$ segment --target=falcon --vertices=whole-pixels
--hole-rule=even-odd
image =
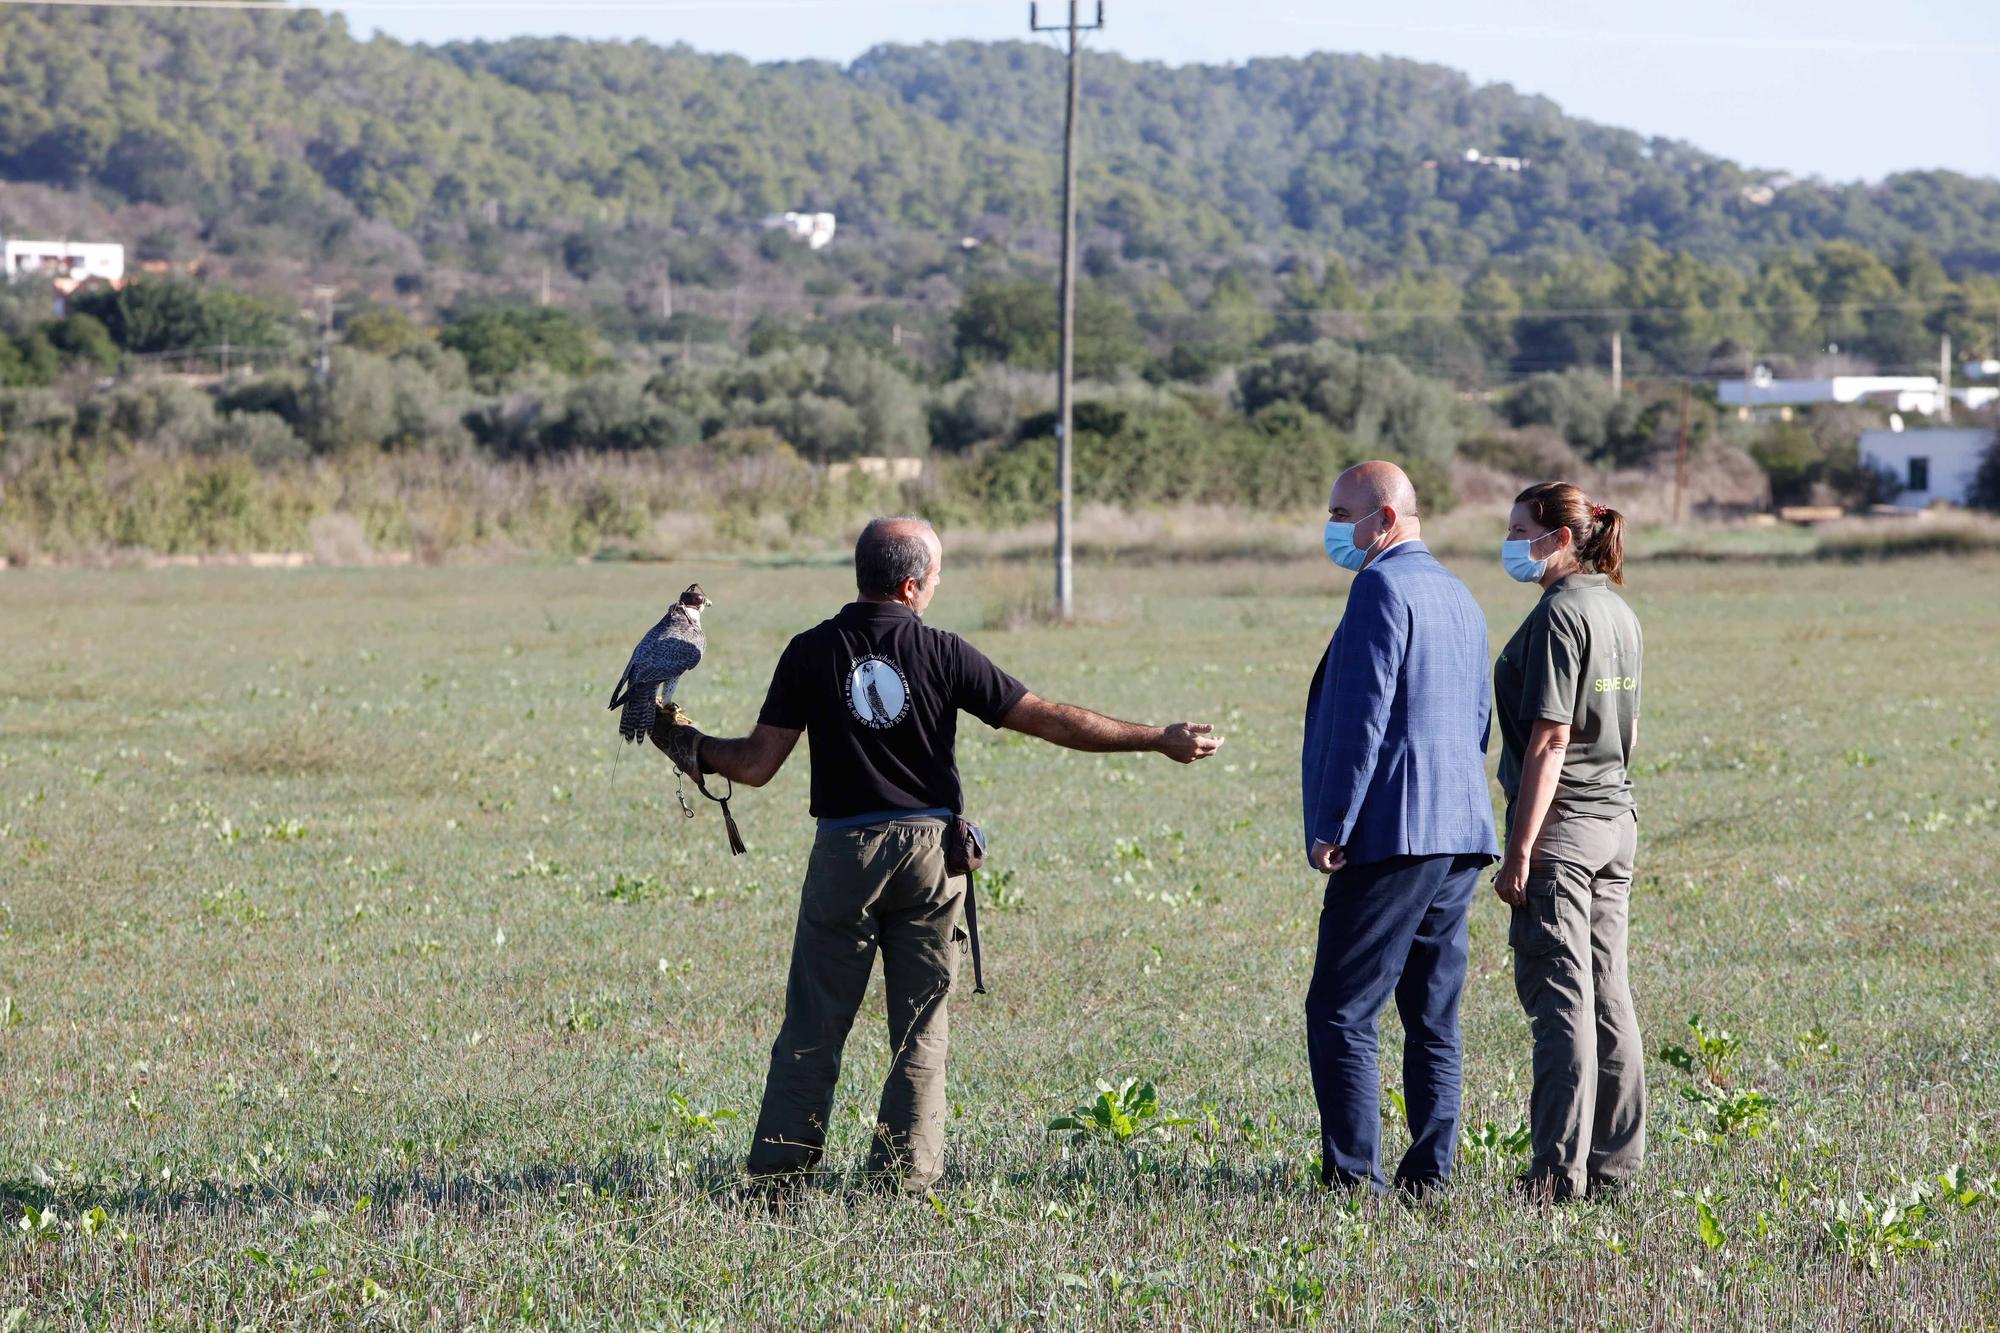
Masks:
[[[680,678],[700,664],[706,643],[701,621],[701,612],[713,604],[697,583],[689,586],[666,614],[639,642],[610,698],[609,709],[623,709],[619,725],[620,734],[627,742],[640,743],[650,736],[658,711],[663,704],[677,719],[681,713],[672,700]]]

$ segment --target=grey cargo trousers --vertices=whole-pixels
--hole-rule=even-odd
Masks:
[[[1531,857],[1525,905],[1514,908],[1509,930],[1517,991],[1533,1032],[1533,1070],[1530,1115],[1533,1155],[1527,1180],[1561,1198],[1581,1196],[1591,1187],[1622,1184],[1637,1172],[1644,1154],[1646,1098],[1643,1048],[1628,979],[1627,946],[1630,895],[1636,849],[1636,814],[1628,812],[1614,818],[1551,815]]]
[[[869,1173],[913,1191],[926,1188],[942,1174],[945,1069],[948,1043],[947,996],[955,977],[964,885],[945,874],[942,819],[926,818],[818,833],[803,884],[782,1027],[772,1050],[769,1072],[748,1161],[753,1176],[777,1176],[811,1171],[823,1155],[845,1041],[865,993],[878,951],[883,962],[891,1059],[868,1160]]]

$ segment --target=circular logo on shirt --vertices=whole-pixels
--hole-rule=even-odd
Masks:
[[[848,675],[846,695],[850,711],[858,722],[873,729],[888,729],[903,720],[909,709],[909,691],[905,677],[893,662],[878,656],[868,656],[856,660]]]

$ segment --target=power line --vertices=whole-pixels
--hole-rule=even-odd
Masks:
[[[1711,306],[1631,306],[1523,307],[1505,310],[1463,306],[1453,309],[1401,307],[1341,306],[1299,301],[1258,304],[1242,307],[1241,316],[1261,313],[1317,313],[1358,318],[1390,318],[1456,320],[1498,320],[1688,315],[1721,316],[1788,314],[1827,316],[1846,314],[1932,312],[1978,315],[1989,311],[2000,314],[2000,305],[1989,301],[1944,297],[1926,301],[1842,302],[1816,302]],[[843,303],[925,305],[924,299],[862,293],[837,297],[815,297],[803,294],[778,292],[753,298],[761,305],[806,307]],[[1149,312],[1147,317],[1165,323],[1183,320],[1218,320],[1240,317],[1235,310],[1191,309],[1171,312]],[[703,290],[683,282],[683,294]]]
[[[1292,16],[1290,22],[1332,29],[1452,36],[1525,38],[1593,43],[1867,55],[1986,56],[2000,54],[2000,45],[1885,41],[1835,38],[1753,38],[1734,35],[1620,31],[1529,25],[1487,24],[1425,24]],[[326,0],[322,5],[298,5],[286,0],[0,0],[4,7],[258,10],[461,10],[466,11],[547,10],[546,0]],[[590,10],[664,13],[729,11],[934,9],[952,0],[590,0],[576,7]],[[957,7],[972,8],[972,0],[964,0]]]
[[[1304,303],[1287,303],[1256,307],[1271,311],[1315,312],[1366,317],[1483,319],[1648,316],[1683,314],[1721,316],[1788,313],[1821,314],[1960,310],[1971,314],[1981,307],[1975,302],[1959,308],[1949,298],[1923,302],[1817,302],[1768,305],[1693,306],[1526,307],[1510,310],[1463,307],[1455,309],[1344,307]],[[1232,312],[1203,310],[1183,313],[1195,316],[1227,316]]]
[[[2000,46],[1985,44],[1929,43],[1832,38],[1759,38],[1734,35],[1614,31],[1594,29],[1502,24],[1420,24],[1338,18],[1294,17],[1290,20],[1302,25],[1354,30],[1453,36],[1527,38],[1609,44],[1642,44],[1749,50],[1836,53],[1863,55],[1896,54],[1946,56],[2000,54]]]
[[[275,10],[289,12],[333,12],[351,10],[546,11],[546,0],[328,0],[321,4],[295,4],[288,0],[0,0],[0,6],[35,8],[167,9],[182,10]],[[728,11],[820,10],[871,10],[936,7],[940,0],[598,0],[585,6],[591,10],[664,13]]]
[[[299,8],[283,0],[0,0],[0,5],[23,8],[59,8],[63,7],[116,9],[267,10],[293,11]]]

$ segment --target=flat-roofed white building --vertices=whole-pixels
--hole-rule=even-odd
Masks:
[[[829,244],[836,233],[837,219],[835,214],[828,212],[792,212],[768,215],[762,222],[764,229],[785,231],[796,240],[805,242],[809,249],[817,251]]]
[[[1947,393],[1935,376],[1877,376],[1855,375],[1810,379],[1783,379],[1760,373],[1747,382],[1740,379],[1718,381],[1716,394],[1720,406],[1751,410],[1791,408],[1825,404],[1869,404],[1899,412],[1933,416],[1940,415]],[[1947,392],[1951,403],[1970,408],[1980,408],[2000,399],[2000,390],[1990,386],[1952,388]]]
[[[67,280],[74,285],[94,278],[115,284],[122,283],[125,275],[125,247],[118,243],[76,242],[65,240],[6,239],[0,252],[7,282]]]
[[[1890,476],[1903,488],[1893,503],[1902,508],[1922,509],[1937,501],[1960,505],[1969,504],[1973,482],[1987,450],[1994,447],[1996,435],[1992,428],[1956,428],[1938,427],[1907,430],[1884,429],[1863,431],[1858,445],[1863,464]]]

